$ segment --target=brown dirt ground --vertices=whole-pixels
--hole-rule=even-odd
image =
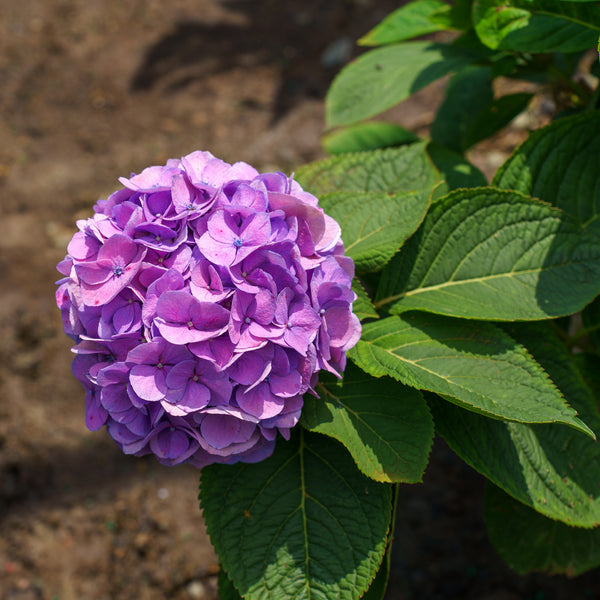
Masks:
[[[323,55],[346,60],[350,43],[396,6],[397,2],[366,0],[172,0],[167,3],[156,0],[0,0],[0,337],[0,598],[4,600],[215,599],[217,565],[196,501],[198,472],[188,467],[166,468],[149,459],[124,457],[104,432],[90,433],[84,426],[83,391],[70,373],[70,340],[64,335],[54,300],[55,264],[63,257],[77,218],[89,216],[93,202],[117,187],[117,177],[198,149],[207,149],[228,161],[245,160],[264,170],[288,170],[322,155],[318,141],[323,127],[323,95],[339,65],[324,66]],[[389,599],[525,599],[600,598],[598,578],[594,573],[575,581],[515,576],[497,559],[485,536],[481,505],[482,481],[437,441],[424,485],[402,489]],[[393,118],[425,134],[443,88],[438,83],[391,113]],[[474,152],[475,161],[489,173],[524,136],[523,127],[509,130],[496,145]]]

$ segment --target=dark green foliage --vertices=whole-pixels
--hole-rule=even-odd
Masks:
[[[485,509],[491,539],[506,562],[522,574],[532,570],[575,575],[600,565],[600,450],[594,436],[600,432],[600,167],[600,115],[593,73],[577,74],[583,52],[596,46],[600,25],[600,5],[582,0],[416,0],[398,9],[359,41],[372,48],[342,70],[327,95],[326,116],[328,127],[340,127],[323,138],[324,149],[335,156],[298,168],[296,178],[341,225],[346,251],[357,267],[355,312],[364,324],[362,338],[349,353],[350,363],[342,379],[322,373],[313,395],[306,395],[301,422],[288,442],[280,440],[272,457],[258,464],[214,465],[203,470],[201,500],[209,532],[224,567],[219,583],[223,599],[247,598],[382,599],[388,579],[394,485],[421,482],[435,429],[461,458],[490,480]],[[469,159],[469,148],[499,131],[530,104],[531,94],[498,95],[495,81],[499,75],[543,83],[563,100],[562,116],[530,136],[499,169],[490,186]],[[369,120],[445,75],[452,75],[431,129],[432,140],[421,140],[396,123]],[[415,37],[445,30],[460,32],[451,42],[411,41]]]

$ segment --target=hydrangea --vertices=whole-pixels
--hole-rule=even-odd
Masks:
[[[351,310],[355,295],[350,288],[355,266],[345,254],[338,223],[323,212],[316,198],[282,173],[261,174],[245,162],[230,164],[200,151],[120,180],[124,187],[94,206],[94,217],[78,222],[65,259],[57,267],[65,277],[58,282],[57,303],[62,312],[65,332],[75,340],[73,371],[86,389],[86,424],[93,431],[104,426],[126,454],[155,454],[160,462],[171,465],[186,462],[200,467],[215,462],[258,461],[272,453],[278,431],[286,439],[299,419],[305,392],[313,392],[320,369],[339,375],[345,366],[345,354],[360,338],[360,323]]]

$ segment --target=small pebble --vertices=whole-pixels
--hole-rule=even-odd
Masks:
[[[203,600],[207,598],[207,593],[205,587],[201,581],[192,581],[186,586],[186,590],[190,597],[196,600]]]

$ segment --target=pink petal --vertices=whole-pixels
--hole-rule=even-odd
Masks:
[[[141,398],[147,401],[157,401],[163,399],[167,390],[164,371],[152,365],[136,365],[131,369],[130,378],[131,385],[135,393]]]
[[[236,397],[239,406],[246,412],[260,419],[266,419],[275,416],[281,412],[285,403],[284,399],[273,395],[270,391],[268,384],[263,383],[250,390],[244,391],[239,387]]]

